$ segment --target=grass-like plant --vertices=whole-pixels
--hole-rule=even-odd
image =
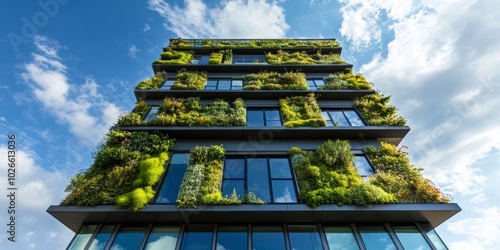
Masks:
[[[313,93],[311,93],[306,96],[298,96],[288,97],[284,99],[279,99],[280,106],[280,110],[284,120],[284,126],[289,127],[308,126],[315,127],[322,126],[326,126],[326,120],[321,116],[321,111],[316,101],[316,99]]]
[[[388,104],[390,100],[391,96],[385,96],[381,93],[376,93],[370,95],[364,96],[356,99],[354,103],[356,109],[358,109],[364,119],[372,126],[405,126],[406,122],[405,118],[397,114],[397,109],[392,105]]]
[[[335,40],[304,40],[282,39],[266,39],[254,40],[250,39],[240,40],[219,40],[215,39],[211,40],[207,39],[201,40],[188,40],[178,39],[170,41],[169,48],[199,47],[194,44],[200,44],[204,47],[221,48],[249,48],[247,47],[256,48],[284,48],[303,47],[307,48],[326,47],[340,47],[340,43]]]
[[[267,62],[270,64],[347,64],[347,62],[341,59],[339,54],[321,54],[321,51],[317,51],[316,54],[311,55],[304,51],[300,52],[291,52],[280,50],[275,53],[269,52],[266,55]]]
[[[176,76],[176,79],[173,84],[171,88],[171,90],[202,90],[204,87],[206,83],[207,79],[207,72],[187,71],[185,69],[181,69]]]
[[[167,73],[163,72],[159,72],[149,79],[141,81],[139,83],[136,87],[136,89],[144,90],[148,90],[150,89],[155,90],[159,89],[166,80],[165,75]]]

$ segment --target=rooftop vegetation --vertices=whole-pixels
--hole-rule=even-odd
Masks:
[[[154,64],[191,64],[193,59],[193,56],[194,52],[192,51],[176,51],[171,49],[167,49],[167,51],[166,51],[161,54],[161,58],[158,60],[154,61]]]
[[[321,51],[319,51],[315,54],[310,55],[306,51],[298,52],[293,52],[291,53],[287,51],[280,50],[276,53],[268,52],[266,55],[267,62],[270,64],[347,64],[347,62],[341,59],[340,55],[332,53],[333,54],[321,54]]]
[[[376,93],[370,95],[364,96],[355,100],[354,104],[356,109],[358,109],[365,121],[367,121],[369,125],[374,126],[406,126],[406,120],[401,116],[397,113],[397,109],[392,105],[388,104],[390,100],[391,96],[385,96],[381,93]]]
[[[141,81],[139,83],[136,87],[136,89],[144,90],[148,89],[152,89],[154,90],[159,89],[166,80],[165,75],[167,73],[163,72],[159,72],[149,79]]]
[[[197,47],[214,48],[282,48],[305,47],[309,48],[324,47],[340,47],[340,43],[338,41],[331,39],[316,39],[312,40],[306,39],[184,39],[179,39],[170,41],[169,48]]]
[[[306,78],[304,73],[298,72],[288,72],[283,75],[279,73],[275,72],[268,72],[266,71],[247,75],[243,77],[243,90],[280,90],[284,89],[289,90],[306,90],[309,88],[307,84]]]
[[[164,166],[168,158],[168,150],[174,147],[174,141],[166,135],[152,132],[131,132],[116,130],[111,130],[107,135],[106,140],[99,145],[97,151],[93,165],[86,170],[78,173],[71,180],[65,191],[70,193],[66,196],[61,205],[95,206],[100,205],[116,205],[120,207],[126,207],[135,210],[142,208],[148,204],[154,196],[156,187],[164,171]]]
[[[281,114],[283,118],[284,122],[283,126],[289,127],[308,126],[315,127],[322,126],[326,126],[326,122],[322,116],[321,111],[316,101],[316,99],[313,93],[311,93],[306,96],[298,96],[288,97],[284,99],[279,100]]]

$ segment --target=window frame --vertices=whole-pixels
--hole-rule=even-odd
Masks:
[[[247,114],[246,116],[247,122],[246,126],[249,127],[282,127],[283,125],[283,119],[279,108],[267,107],[269,108],[251,108],[251,107],[246,109]],[[248,111],[261,111],[264,125],[260,126],[249,126]],[[274,126],[268,125],[269,122],[274,121],[278,121],[276,120],[271,120],[266,119],[266,111],[277,111],[279,115],[279,118],[280,126]]]
[[[316,90],[320,87],[325,85],[325,81],[324,78],[310,78],[306,79],[306,80],[310,90]],[[317,81],[321,81],[323,83],[319,85],[315,82]],[[312,81],[312,85],[311,86],[310,81]]]
[[[360,114],[356,109],[336,108],[322,108],[321,111],[322,117],[326,120],[327,124],[327,127],[361,127],[366,126],[366,122],[365,122]],[[330,113],[331,111],[340,112],[342,113],[342,115],[349,125],[335,125],[335,124],[340,121],[335,121],[333,116]],[[351,125],[353,124],[352,122],[346,114],[345,112],[354,112],[357,116],[363,125],[359,126],[355,125]],[[324,111],[326,113],[329,119],[323,115]],[[329,120],[332,124],[333,125],[328,125]]]
[[[243,90],[243,80],[241,79],[223,78],[208,78],[205,85],[204,90],[214,91],[215,90],[221,91],[234,90]],[[219,85],[221,81],[230,81],[229,88],[230,89],[219,89]],[[216,81],[215,88],[216,89],[207,89],[209,81]],[[240,81],[242,85],[238,86],[234,85],[235,81]]]
[[[263,64],[267,64],[267,59],[265,54],[259,55],[261,54],[243,54],[237,55],[233,54],[232,60],[232,64],[235,65],[239,65],[239,64],[243,65],[248,64],[256,64],[254,63]],[[240,59],[242,59],[241,61],[237,61]],[[263,61],[260,61],[260,59],[263,59]]]

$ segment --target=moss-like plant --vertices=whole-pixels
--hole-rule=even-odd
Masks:
[[[410,164],[407,153],[402,150],[397,148],[393,145],[382,142],[380,148],[370,147],[363,151],[369,156],[377,171],[375,175],[370,182],[386,191],[386,192],[393,193],[400,202],[409,203],[425,203],[450,202],[449,198],[445,195],[428,179],[424,178],[421,174],[422,168],[416,168]]]
[[[268,72],[266,71],[247,75],[243,77],[243,90],[280,90],[284,89],[289,90],[305,90],[309,89],[306,78],[304,73],[300,72],[288,72],[283,75],[279,73],[275,72]]]
[[[213,54],[212,52],[208,61],[208,64],[221,64],[223,59],[223,53],[217,52],[213,52]]]
[[[177,51],[169,49],[168,50],[162,53],[161,55],[161,59],[159,60],[154,61],[155,64],[191,64],[192,62],[193,56],[193,52],[191,51]]]
[[[155,90],[159,89],[166,80],[165,75],[167,73],[163,72],[159,72],[154,75],[154,76],[147,80],[140,81],[138,85],[137,84],[136,89],[145,90],[150,89]]]
[[[348,204],[369,206],[374,203],[393,203],[397,201],[394,195],[388,193],[377,186],[364,182],[353,165],[354,156],[350,151],[350,146],[348,140],[328,140],[324,144],[319,146],[315,152],[309,151],[303,151],[298,148],[293,148],[289,151],[299,187],[301,191],[299,195],[300,200],[313,208],[321,204]]]
[[[146,206],[153,198],[155,188],[164,170],[164,165],[168,157],[168,150],[173,147],[173,141],[163,134],[147,132],[131,132],[116,130],[111,130],[107,135],[106,141],[99,146],[93,165],[88,169],[75,175],[65,189],[69,193],[62,202],[61,205],[95,206],[100,205],[116,205],[120,207],[126,207],[136,210]]]
[[[232,59],[233,55],[231,50],[229,49],[225,50],[218,52],[223,54],[223,62],[221,63],[226,64],[232,64]]]
[[[207,79],[207,73],[205,72],[187,71],[183,69],[178,72],[178,73],[174,82],[171,88],[173,90],[202,90],[204,87],[206,83]]]
[[[338,47],[341,45],[338,41],[330,39],[321,40],[304,40],[282,39],[268,39],[250,40],[246,39],[238,40],[224,40],[214,39],[210,40],[206,39],[202,40],[189,40],[178,39],[170,41],[169,48],[198,47],[200,45],[204,47],[221,48],[244,48],[248,47],[255,48],[282,48],[305,47],[310,47],[314,48],[319,47]]]
[[[141,125],[142,123],[142,118],[146,115],[150,108],[144,101],[141,101],[137,102],[134,108],[131,113],[127,114],[120,115],[120,116],[117,123],[119,126],[134,126]]]
[[[316,54],[310,55],[306,51],[298,52],[293,52],[291,53],[287,51],[280,50],[275,53],[270,52],[266,54],[266,59],[269,64],[346,64],[347,62],[341,59],[339,54],[321,54],[320,50]]]
[[[392,105],[388,104],[390,100],[391,96],[385,96],[380,93],[376,93],[359,98],[357,98],[354,103],[356,109],[358,109],[364,119],[372,126],[406,126],[406,120],[401,116],[397,114],[397,109]]]
[[[311,93],[306,96],[300,96],[288,97],[284,99],[279,99],[280,106],[280,110],[284,120],[284,126],[289,127],[308,126],[315,127],[322,126],[326,126],[326,120],[321,116],[321,111],[316,101],[315,95]]]
[[[244,126],[246,123],[246,109],[243,100],[239,98],[234,101],[230,104],[223,100],[219,99],[208,105],[201,105],[199,98],[180,98],[168,97],[164,99],[163,103],[159,108],[157,118],[147,123],[151,125],[168,126]]]
[[[370,82],[368,82],[364,76],[360,74],[355,74],[350,70],[346,71],[348,72],[337,74],[332,74],[328,76],[325,80],[325,85],[319,87],[318,90],[342,90],[346,89],[357,90],[369,90],[373,88]]]

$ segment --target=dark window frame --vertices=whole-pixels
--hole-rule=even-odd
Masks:
[[[329,120],[333,125],[326,125],[329,126],[342,126],[340,125],[335,125],[338,121],[335,121],[332,115],[329,113],[330,111],[341,112],[344,118],[348,123],[350,125],[342,127],[359,127],[366,126],[366,122],[362,119],[362,117],[359,112],[355,109],[338,108],[322,108],[321,110],[321,114],[328,124]],[[350,112],[354,112],[357,116],[363,125],[362,126],[352,125],[352,122],[346,114],[345,111]],[[323,114],[325,111],[329,119],[326,118]]]
[[[223,78],[208,78],[205,85],[204,90],[243,90],[243,80],[241,79]],[[230,89],[219,89],[220,83],[222,81],[230,81],[229,88]],[[216,81],[215,88],[216,89],[207,89],[207,87],[211,87],[207,84],[211,81]],[[236,80],[241,82],[241,86],[237,86],[234,84]]]
[[[276,120],[270,120],[266,119],[266,111],[277,111],[279,114],[279,118],[280,126],[283,126],[283,119],[279,108],[248,108],[246,109],[247,113],[247,117],[246,115],[247,121],[247,127],[249,123],[248,115],[248,111],[260,111],[262,112],[263,122],[264,122],[263,126],[266,127],[280,127],[278,126],[272,126],[267,124],[273,121],[278,121]],[[251,127],[259,127],[257,126],[249,126]]]
[[[318,88],[325,85],[325,82],[323,78],[309,78],[306,80],[310,90],[317,90],[317,88]],[[318,84],[319,82],[320,80],[322,83],[323,84]],[[309,83],[312,81],[312,84]]]

